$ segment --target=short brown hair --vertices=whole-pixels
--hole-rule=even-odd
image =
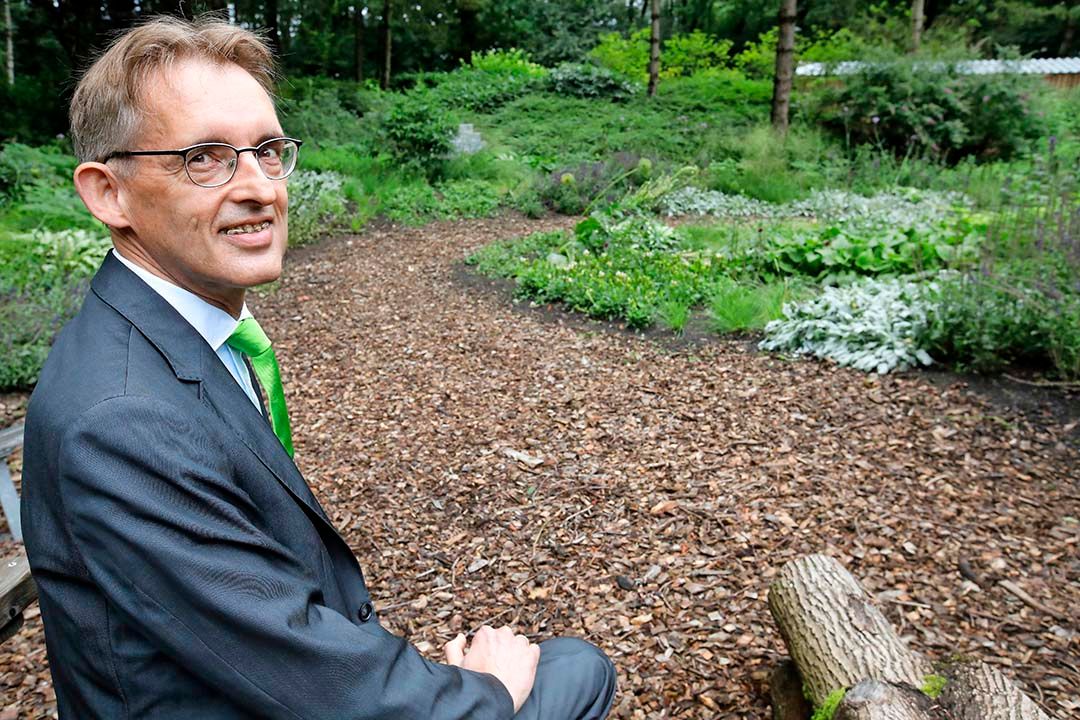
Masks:
[[[126,146],[134,141],[145,113],[145,89],[149,78],[178,60],[195,58],[222,64],[232,63],[248,71],[272,97],[276,72],[272,53],[266,42],[256,33],[230,24],[214,16],[206,16],[190,21],[168,16],[160,16],[143,23],[117,37],[81,78],[74,93],[69,114],[72,142],[79,161],[103,161],[110,153],[131,149]]]

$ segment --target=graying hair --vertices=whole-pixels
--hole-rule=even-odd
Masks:
[[[82,76],[75,90],[69,113],[71,137],[79,162],[102,161],[111,153],[130,149],[129,145],[136,140],[146,115],[145,87],[155,73],[185,59],[201,59],[220,64],[232,63],[249,72],[272,97],[276,72],[272,52],[264,39],[254,32],[230,24],[215,16],[209,15],[190,21],[168,16],[156,17],[119,35]]]

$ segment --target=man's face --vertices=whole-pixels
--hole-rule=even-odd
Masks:
[[[212,188],[198,187],[186,175],[181,157],[170,156],[132,158],[121,182],[125,192],[121,193],[131,228],[123,232],[175,283],[217,304],[242,296],[244,289],[279,278],[287,240],[287,181],[266,179],[252,152],[241,153],[234,177],[223,186]],[[173,150],[204,142],[223,142],[238,147],[252,147],[267,139],[284,135],[269,96],[253,77],[235,64],[216,65],[202,60],[186,60],[162,72],[149,83],[147,123],[131,150]],[[244,225],[260,227],[256,232],[225,233]]]

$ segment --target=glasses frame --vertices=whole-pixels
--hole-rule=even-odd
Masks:
[[[260,170],[268,180],[284,180],[295,170],[296,164],[283,176],[276,178],[269,177],[258,159],[258,151],[267,145],[274,142],[287,141],[294,143],[297,149],[297,156],[303,141],[293,138],[283,136],[268,139],[252,147],[236,147],[224,142],[209,142],[199,143],[183,148],[171,150],[117,151],[109,154],[102,162],[107,162],[112,159],[117,158],[147,156],[178,156],[183,160],[185,172],[190,181],[198,187],[211,188],[221,187],[232,180],[239,165],[240,154],[251,151],[255,158]],[[236,153],[236,161],[228,178],[219,183],[207,185],[198,182],[193,179],[188,167],[188,156],[192,151],[205,147],[229,147]]]

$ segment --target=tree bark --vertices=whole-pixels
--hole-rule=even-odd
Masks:
[[[811,555],[790,562],[783,566],[768,592],[769,608],[810,695],[811,702],[818,708],[836,688],[848,688],[866,679],[900,682],[919,687],[932,669],[926,660],[907,648],[855,579],[833,558],[820,555]]]
[[[1067,16],[1064,34],[1058,53],[1058,57],[1068,57],[1072,45],[1074,40],[1077,21],[1074,2],[1069,2],[1066,11]]]
[[[772,720],[810,720],[812,709],[802,693],[802,681],[795,663],[789,659],[785,659],[776,668],[770,676],[770,697],[772,709]]]
[[[4,0],[5,51],[6,80],[9,86],[14,85],[15,76],[14,71],[13,29],[10,8],[10,0]]]
[[[911,686],[882,682],[875,680],[864,680],[849,690],[838,707],[833,720],[936,720],[939,716],[935,711],[934,703],[920,691]]]
[[[920,48],[922,33],[924,28],[925,18],[925,0],[913,0],[912,4],[913,48],[913,52],[918,52]]]
[[[786,134],[789,124],[789,110],[794,71],[794,43],[797,6],[796,0],[782,0],[779,15],[779,35],[775,68],[771,118],[774,129],[781,134]]]
[[[357,2],[355,6],[353,19],[354,29],[354,58],[356,67],[355,74],[355,78],[357,82],[363,82],[364,78],[365,44],[364,45],[365,25],[363,12],[364,8],[363,3]]]
[[[659,76],[660,54],[660,0],[652,0],[651,26],[650,43],[650,53],[648,95],[650,97],[654,97],[657,91]]]
[[[938,701],[951,713],[950,720],[1051,720],[1049,716],[1001,672],[984,663],[958,665],[947,673],[947,683]]]
[[[380,82],[380,87],[384,90],[389,89],[391,74],[392,44],[391,20],[392,4],[391,0],[384,0],[382,28],[384,51],[382,74]]]

